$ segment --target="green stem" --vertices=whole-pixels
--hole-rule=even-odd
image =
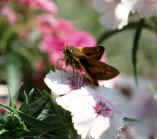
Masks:
[[[98,45],[101,44],[101,43],[114,35],[116,35],[116,34],[130,29],[134,29],[137,27],[138,23],[134,22],[131,22],[133,23],[130,23],[122,29],[120,30],[118,29],[105,32],[98,38],[97,43]],[[143,28],[144,28],[153,32],[156,34],[157,34],[157,31],[155,30],[154,29],[151,25],[145,23],[144,25],[143,23]]]
[[[141,37],[142,30],[144,27],[144,19],[141,19],[138,24],[136,28],[135,37],[134,38],[132,52],[132,58],[133,68],[134,72],[133,70],[134,74],[136,83],[137,85],[137,54],[139,46],[139,42]]]

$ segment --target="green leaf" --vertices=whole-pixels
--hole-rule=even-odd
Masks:
[[[14,101],[16,100],[18,94],[17,94],[20,87],[20,82],[22,73],[21,70],[22,70],[21,67],[21,62],[19,58],[20,58],[16,53],[12,52],[10,52],[9,54],[8,52],[7,59],[8,63],[7,68],[7,78],[9,93],[9,99],[10,103],[9,105],[13,107],[15,107]]]
[[[3,104],[0,104],[0,107],[2,107],[8,111],[13,112],[14,112],[14,109],[13,108]]]
[[[153,96],[156,101],[157,101],[157,90],[152,86],[150,86],[151,91]]]
[[[126,117],[123,118],[124,121],[134,122],[138,121],[134,118]]]

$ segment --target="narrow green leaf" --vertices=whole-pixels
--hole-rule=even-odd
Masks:
[[[7,79],[9,91],[9,99],[10,103],[9,105],[13,107],[15,107],[14,101],[16,100],[18,91],[20,87],[21,73],[21,65],[18,55],[14,54],[16,53],[11,52],[9,54],[8,52],[7,58],[8,62],[7,69]]]
[[[25,102],[25,104],[29,104],[29,100],[28,96],[24,90]]]
[[[131,23],[130,23],[122,29],[119,29],[106,31],[102,34],[100,36],[97,40],[97,45],[99,45],[106,40],[115,35],[118,33],[132,29],[136,29],[136,28],[138,24],[139,23],[133,22]],[[155,27],[153,27],[149,24],[145,24],[147,23],[143,24],[143,27],[148,30],[155,33],[156,35],[157,31],[153,28]]]
[[[0,104],[0,107],[2,107],[7,110],[11,112],[14,112],[14,109],[13,108],[3,104]]]
[[[33,87],[28,94],[29,102],[32,97],[35,89]]]
[[[124,117],[123,120],[125,121],[134,122],[139,121],[134,118]]]

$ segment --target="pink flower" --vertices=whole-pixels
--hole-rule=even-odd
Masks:
[[[72,24],[72,23],[63,19],[57,19],[53,16],[48,14],[44,14],[39,16],[35,19],[34,23],[35,22],[36,25],[37,23],[37,27],[36,30],[41,33],[41,37],[43,38],[46,37],[47,39],[47,35],[55,35],[55,34],[63,38],[68,35],[74,32],[75,30],[75,29]]]
[[[63,47],[67,44],[73,44],[73,46],[77,46],[76,47],[81,45],[82,46],[89,46],[90,43],[91,47],[94,46],[95,46],[94,39],[92,40],[90,36],[89,37],[89,41],[87,37],[85,40],[81,39],[83,38],[83,34],[82,36],[78,36],[78,38],[76,37],[74,41],[71,41],[70,38],[71,40],[70,36],[66,42],[64,39],[60,38],[57,36],[53,36],[47,40],[46,39],[42,41],[41,49],[48,53],[50,60],[50,62],[51,64],[61,68],[63,68],[64,62],[60,60],[64,58],[64,55],[62,51]],[[84,36],[86,37],[88,36]],[[73,40],[73,38],[71,39]]]
[[[2,16],[5,16],[7,19],[9,24],[12,24],[16,22],[18,17],[17,16],[14,12],[13,10],[8,7],[3,7],[0,11]]]
[[[39,9],[43,10],[52,14],[56,13],[57,11],[56,5],[50,0],[19,0],[20,3],[26,6],[28,6],[34,9]]]
[[[80,30],[76,30],[73,26],[72,23],[63,19],[61,19],[55,20],[58,22],[50,22],[53,21],[49,18],[44,18],[48,21],[45,25],[41,18],[41,23],[43,23],[41,26],[40,25],[39,32],[43,33],[41,35],[42,40],[41,45],[41,50],[42,50],[47,53],[48,53],[49,59],[51,64],[60,68],[63,68],[64,62],[60,60],[64,58],[64,56],[62,50],[64,46],[69,45],[78,47],[79,46],[92,47],[96,45],[96,42],[94,38],[86,32]],[[46,23],[46,20],[45,22]]]
[[[37,62],[36,60],[35,67],[37,72],[42,72],[46,69],[45,68],[44,64],[42,60],[38,60]]]
[[[68,21],[63,19],[58,19],[51,15],[47,14],[42,14],[44,15],[39,16],[33,21],[37,26],[36,31],[38,31],[40,33],[41,37],[41,50],[47,53],[48,54],[50,63],[55,66],[61,68],[63,68],[64,64],[63,60],[64,56],[62,51],[64,46],[68,45],[75,46],[79,46],[92,47],[96,45],[96,42],[94,38],[86,32],[79,30],[75,29],[71,22]]]
[[[8,103],[7,99],[2,99],[1,97],[0,102],[0,104],[8,105]],[[0,113],[1,115],[5,115],[6,111],[4,108],[0,107]]]
[[[86,32],[78,30],[77,30],[73,33],[72,33],[68,36],[67,37],[65,40],[68,45],[77,46],[75,47],[80,46],[95,46],[96,44],[96,42],[92,36],[91,36]]]
[[[40,34],[42,38],[45,37],[47,38],[48,35],[50,35],[58,29],[56,29],[58,25],[58,20],[53,16],[49,14],[44,14],[37,16],[33,21],[33,22],[35,25],[35,30],[40,33]]]

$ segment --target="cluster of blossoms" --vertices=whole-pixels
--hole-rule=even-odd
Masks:
[[[100,22],[105,26],[111,28],[117,28],[121,29],[123,26],[127,25],[128,21],[128,17],[130,13],[133,13],[138,12],[141,18],[142,17],[148,18],[150,17],[157,16],[157,1],[155,0],[93,0],[93,4],[96,10],[100,12],[100,13],[104,15],[100,17]]]
[[[119,134],[119,132],[124,125],[124,120],[122,118],[127,117],[127,113],[124,113],[123,111],[126,101],[127,100],[123,99],[122,95],[115,90],[110,88],[105,87],[105,83],[101,83],[100,87],[95,87],[91,85],[87,79],[82,75],[78,75],[80,74],[78,72],[76,76],[73,76],[73,73],[69,71],[70,72],[64,72],[60,70],[56,70],[55,72],[51,72],[47,74],[44,80],[46,84],[51,90],[53,94],[53,95],[57,96],[56,99],[57,104],[59,105],[66,110],[71,112],[73,125],[77,132],[83,139],[89,137],[91,137],[95,139],[116,139]]]
[[[96,45],[96,43],[95,39],[86,32],[76,29],[70,22],[63,19],[60,19],[50,15],[39,15],[41,16],[37,17],[36,21],[38,25],[37,31],[40,32],[41,36],[41,50],[47,53],[49,57],[49,60],[51,64],[56,66],[60,68],[62,68],[64,64],[62,60],[64,56],[62,52],[64,46],[68,45],[75,46],[75,47],[80,46],[91,47]]]
[[[25,7],[30,8],[36,10],[42,10],[47,12],[51,14],[53,14],[57,12],[57,8],[55,4],[50,0],[18,0],[18,2],[24,6],[27,6]]]
[[[7,17],[8,23],[12,24],[17,22],[19,21],[21,25],[21,22],[22,16],[28,16],[28,19],[25,25],[23,24],[18,28],[17,29],[17,30],[19,34],[23,39],[27,39],[27,41],[32,41],[30,37],[33,36],[30,34],[37,33],[38,31],[40,38],[40,45],[41,51],[46,52],[44,53],[48,54],[50,64],[62,68],[63,64],[62,60],[63,56],[62,50],[65,45],[80,46],[91,47],[96,45],[96,42],[94,38],[86,32],[75,28],[70,21],[60,18],[56,17],[57,12],[57,8],[55,4],[50,0],[15,0],[13,1],[2,1],[2,3],[0,3],[0,7],[1,15]],[[19,8],[20,13],[16,12],[19,10],[14,10],[16,9],[14,8]],[[37,12],[38,11],[43,11],[38,13],[40,14],[33,14]],[[14,2],[16,2],[17,6],[15,7],[14,6]],[[9,5],[13,5],[11,6],[9,8]],[[29,12],[29,17],[28,15]]]
[[[15,0],[11,1],[3,0],[0,2],[0,6],[1,16],[2,16],[6,17],[9,24],[12,24],[19,20],[21,20],[17,17],[20,16],[20,13],[18,13],[16,8],[23,9],[27,9],[35,11],[37,10],[41,10],[50,14],[55,14],[57,11],[57,9],[55,5],[51,0],[43,0],[45,1],[41,0]],[[14,5],[15,2],[17,6]]]
[[[65,45],[71,45],[76,47],[79,46],[92,47],[96,45],[96,42],[94,38],[86,32],[75,28],[70,21],[60,18],[56,17],[57,10],[55,5],[53,4],[50,5],[49,3],[53,3],[49,0],[45,1],[41,0],[34,1],[30,0],[20,0],[21,3],[37,9],[39,8],[43,10],[45,10],[45,12],[33,18],[30,22],[33,26],[33,31],[31,32],[38,32],[40,35],[40,45],[41,51],[46,52],[44,53],[48,54],[50,64],[56,67],[63,68],[64,62],[60,59],[63,59],[63,55],[62,50]],[[26,35],[26,39],[27,37],[29,35]]]
[[[1,13],[0,14],[6,18],[8,23],[11,25],[15,26],[16,23],[16,30],[20,37],[30,43],[30,45],[34,45],[36,42],[35,37],[33,39],[33,36],[37,36],[39,46],[41,51],[48,55],[48,60],[51,65],[55,67],[63,68],[64,64],[63,60],[63,55],[62,50],[65,45],[71,45],[76,47],[79,46],[92,47],[96,45],[96,41],[91,35],[84,31],[79,29],[76,29],[70,21],[57,17],[57,7],[53,2],[52,0],[11,0],[13,1],[2,0],[0,3],[0,9]],[[40,59],[35,66],[36,72],[37,73],[34,78],[35,82],[40,82],[41,80],[41,72],[43,73],[45,64]],[[40,67],[40,72],[39,70]]]
[[[51,72],[47,74],[44,80],[46,84],[51,90],[53,95],[55,95],[57,104],[63,108],[71,113],[73,125],[79,135],[83,138],[91,137],[95,139],[131,139],[135,138],[142,139],[151,139],[153,136],[153,139],[157,137],[156,131],[157,127],[156,119],[157,113],[157,103],[155,99],[151,93],[149,86],[155,87],[155,83],[149,80],[142,78],[139,79],[139,86],[136,85],[133,78],[127,77],[119,77],[110,81],[112,81],[112,87],[110,88],[106,87],[106,82],[101,82],[99,87],[92,86],[86,78],[78,73],[75,77],[72,72],[64,72],[60,70],[56,70],[55,72]],[[135,121],[128,122],[124,122],[124,117],[129,117]]]

